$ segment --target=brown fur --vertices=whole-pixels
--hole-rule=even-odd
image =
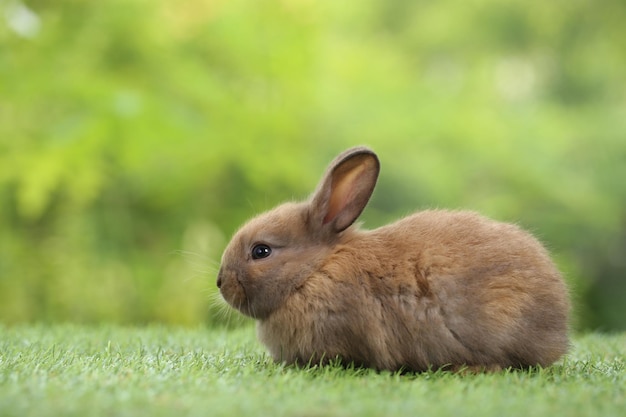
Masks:
[[[291,363],[321,363],[334,358],[378,369],[406,369],[418,371],[448,366],[454,369],[497,369],[551,364],[562,356],[568,348],[567,328],[569,308],[567,288],[546,251],[536,239],[516,226],[492,221],[472,212],[435,210],[419,212],[390,225],[371,231],[360,230],[352,224],[364,208],[375,185],[379,167],[375,154],[366,148],[360,147],[343,152],[331,165],[309,202],[284,204],[251,220],[237,232],[224,253],[218,279],[221,294],[233,307],[258,320],[258,335],[276,361]],[[268,258],[252,259],[251,250],[258,242],[269,245],[273,251]]]

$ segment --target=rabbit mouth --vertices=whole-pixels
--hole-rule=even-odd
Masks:
[[[244,314],[249,316],[254,317],[251,310],[253,310],[246,292],[245,288],[238,278],[237,276],[227,276],[221,273],[218,282],[218,286],[221,294],[225,301],[232,307]]]

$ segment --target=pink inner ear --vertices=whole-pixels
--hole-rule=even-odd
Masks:
[[[338,214],[342,212],[353,199],[355,194],[355,188],[358,182],[359,176],[364,172],[366,167],[362,165],[363,166],[357,166],[335,181],[333,181],[327,213],[323,220],[323,224],[326,224],[335,219]]]

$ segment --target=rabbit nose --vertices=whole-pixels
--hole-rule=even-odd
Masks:
[[[221,267],[218,273],[217,284],[218,289],[219,288],[221,288],[222,282],[222,278],[223,272],[222,274],[222,269]]]

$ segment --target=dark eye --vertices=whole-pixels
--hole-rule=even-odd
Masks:
[[[252,258],[256,260],[268,257],[271,254],[272,250],[268,245],[264,244],[256,244],[252,249]]]

